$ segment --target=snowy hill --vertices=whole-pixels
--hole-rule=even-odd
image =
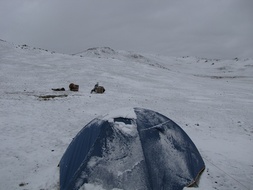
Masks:
[[[253,117],[253,59],[242,60],[238,59],[226,60],[207,59],[192,57],[171,57],[114,50],[110,48],[92,48],[75,55],[60,54],[41,49],[30,47],[26,45],[19,46],[0,40],[0,47],[0,128],[1,150],[0,163],[0,189],[57,189],[59,179],[59,175],[57,166],[64,152],[72,139],[89,121],[112,110],[127,107],[141,107],[155,110],[170,118],[183,128],[193,141],[199,150],[206,164],[206,168],[200,180],[199,189],[217,189],[221,190],[240,189],[253,189]],[[89,94],[91,90],[97,81],[106,88],[105,94]],[[79,84],[79,92],[68,91],[68,86],[71,82]],[[67,91],[55,92],[50,89],[64,87]],[[56,98],[44,98],[49,95]],[[91,185],[91,189],[96,188]]]
[[[134,62],[144,62],[148,63],[152,61],[148,58],[143,56],[143,55],[136,53],[127,51],[119,50],[117,51],[109,47],[97,47],[95,48],[90,48],[82,52],[80,52],[72,55],[76,55],[82,57],[88,57],[99,58],[110,59],[114,59],[122,61],[130,61],[130,60]]]

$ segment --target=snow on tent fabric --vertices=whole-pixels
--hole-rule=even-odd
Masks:
[[[114,188],[128,190],[138,189],[145,190],[159,190],[163,189],[170,190],[181,190],[185,187],[195,183],[201,172],[205,167],[203,160],[196,147],[188,136],[178,125],[168,118],[154,111],[140,108],[133,108],[128,110],[118,111],[103,117],[94,119],[81,130],[73,140],[64,154],[60,162],[60,190],[80,189],[88,184],[94,184],[102,186],[105,190]]]

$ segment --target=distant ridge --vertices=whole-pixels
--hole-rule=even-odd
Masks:
[[[109,47],[95,47],[93,48],[88,48],[87,50],[72,54],[73,55],[78,55],[82,57],[82,56],[95,57],[106,57],[110,56],[109,57],[113,55],[116,55],[117,53],[116,51]]]

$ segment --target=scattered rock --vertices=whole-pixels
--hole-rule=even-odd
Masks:
[[[59,98],[61,98],[69,96],[65,94],[63,95],[42,95],[37,97],[44,100],[54,99],[53,98],[61,97]]]
[[[65,88],[52,88],[53,91],[65,91]]]
[[[28,183],[25,183],[23,182],[18,185],[21,187],[28,185]]]
[[[69,86],[70,91],[78,91],[79,89],[79,85],[72,83],[70,83]]]

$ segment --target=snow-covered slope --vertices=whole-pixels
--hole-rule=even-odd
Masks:
[[[155,110],[172,119],[184,129],[198,148],[206,164],[206,168],[200,180],[199,189],[217,189],[221,190],[240,189],[253,189],[253,117],[253,59],[212,60],[193,57],[170,57],[113,50],[101,51],[105,48],[94,48],[85,53],[74,55],[65,55],[30,47],[25,45],[17,46],[1,40],[0,45],[0,131],[0,153],[0,189],[57,189],[59,179],[59,175],[57,166],[66,148],[78,131],[91,120],[112,110],[127,107],[141,107]],[[97,81],[106,88],[105,94],[89,94],[91,90]],[[68,91],[68,86],[71,82],[79,84],[79,92]],[[52,91],[51,88],[60,88],[64,87],[66,91],[58,92]],[[46,98],[47,94],[56,98]],[[98,52],[98,56],[91,52]],[[103,188],[98,186],[97,190]]]

